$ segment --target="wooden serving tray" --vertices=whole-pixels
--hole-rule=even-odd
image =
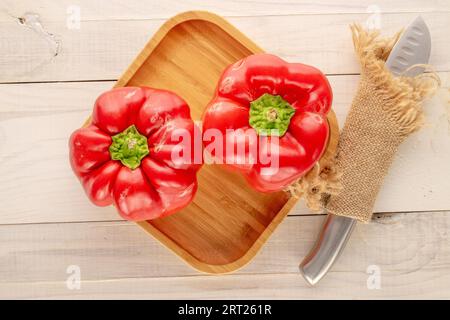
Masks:
[[[252,190],[240,174],[231,172],[217,165],[204,165],[198,175],[198,191],[193,201],[188,207],[173,215],[155,220],[137,223],[144,229],[193,267],[206,273],[221,273],[232,272],[243,266],[251,260],[297,201],[284,192],[265,194]],[[157,32],[117,82],[115,87],[130,86],[147,86],[171,90],[185,99],[191,108],[191,115],[195,121],[201,118],[204,108],[212,97],[218,80],[225,67],[246,56],[264,51],[239,31],[219,16],[206,12],[193,11],[180,14],[168,20]],[[328,119],[332,132],[324,158],[332,156],[336,148],[338,136],[338,128],[335,114],[330,112]]]

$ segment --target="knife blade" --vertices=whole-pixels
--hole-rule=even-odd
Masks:
[[[428,28],[421,16],[418,16],[408,27],[391,51],[391,52],[386,61],[386,66],[393,74],[397,76],[403,73],[403,75],[412,77],[413,76],[423,73],[424,69],[423,67],[419,67],[408,70],[408,68],[414,65],[428,63],[431,50],[431,36]]]
[[[348,217],[338,216],[329,213],[323,225],[316,242],[313,248],[300,264],[299,269],[301,274],[308,283],[313,286],[321,280],[331,268],[342,252],[356,224],[357,220]],[[431,49],[431,38],[429,30],[426,24],[419,15],[406,29],[391,51],[386,61],[386,67],[395,75],[414,76],[424,72],[424,68],[419,66],[410,69],[411,66],[428,63]]]

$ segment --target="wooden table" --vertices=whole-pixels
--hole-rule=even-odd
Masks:
[[[450,2],[443,0],[381,0],[375,1],[348,0],[339,2],[330,0],[308,1],[234,1],[212,0],[202,4],[191,1],[108,1],[70,0],[56,1],[3,1],[0,7],[0,298],[354,298],[450,298],[450,112],[449,82],[450,78]],[[290,61],[299,61],[316,66],[327,74],[334,90],[334,108],[342,125],[356,89],[359,70],[353,51],[348,25],[354,21],[373,26],[381,26],[383,33],[391,34],[407,24],[420,13],[430,27],[433,40],[431,61],[442,80],[442,90],[425,105],[427,120],[425,128],[413,136],[402,146],[376,203],[374,221],[367,225],[358,225],[343,255],[326,278],[316,288],[309,288],[298,273],[298,264],[312,246],[324,216],[313,214],[300,203],[288,216],[253,262],[234,274],[223,276],[207,276],[194,271],[132,223],[121,221],[113,208],[98,208],[88,202],[69,167],[67,142],[70,134],[87,116],[97,95],[113,86],[114,82],[161,24],[176,13],[195,9],[210,10],[223,16],[265,49]],[[43,29],[26,27],[35,16],[26,13],[37,13]],[[80,274],[80,288],[72,281]]]

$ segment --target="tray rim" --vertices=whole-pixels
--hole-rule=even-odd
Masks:
[[[174,253],[183,261],[198,271],[211,274],[222,274],[234,272],[248,264],[258,253],[278,226],[284,219],[300,198],[298,197],[290,197],[281,209],[249,248],[244,255],[231,262],[224,264],[209,264],[199,260],[157,228],[146,221],[136,223],[168,249]],[[122,74],[115,84],[113,88],[126,86],[127,84],[149,56],[172,29],[178,25],[191,20],[203,20],[214,24],[223,30],[239,42],[250,51],[254,53],[261,53],[265,51],[257,45],[239,30],[219,15],[206,11],[186,11],[178,14],[168,19],[155,33],[136,57]],[[330,136],[327,148],[322,156],[321,160],[327,157],[335,152],[337,145],[339,133],[337,119],[333,110],[330,110],[327,117],[330,129]],[[334,135],[332,138],[333,129],[335,130]]]
[[[172,29],[178,25],[191,20],[201,20],[213,23],[237,40],[249,50],[255,53],[262,53],[265,51],[254,43],[254,42],[226,20],[220,16],[211,12],[198,10],[199,11],[188,11],[180,13],[170,18],[163,23],[128,67],[121,75],[113,87],[122,87],[126,85],[137,71],[140,68],[147,58]]]

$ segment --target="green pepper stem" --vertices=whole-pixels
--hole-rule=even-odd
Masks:
[[[249,123],[256,131],[260,135],[270,135],[283,136],[288,129],[292,117],[295,113],[295,109],[286,101],[281,96],[268,94],[266,93],[250,103]]]
[[[134,125],[132,125],[122,132],[111,137],[113,141],[109,149],[111,159],[121,161],[122,164],[133,170],[140,166],[141,161],[149,152],[147,141],[146,137],[140,134]]]

